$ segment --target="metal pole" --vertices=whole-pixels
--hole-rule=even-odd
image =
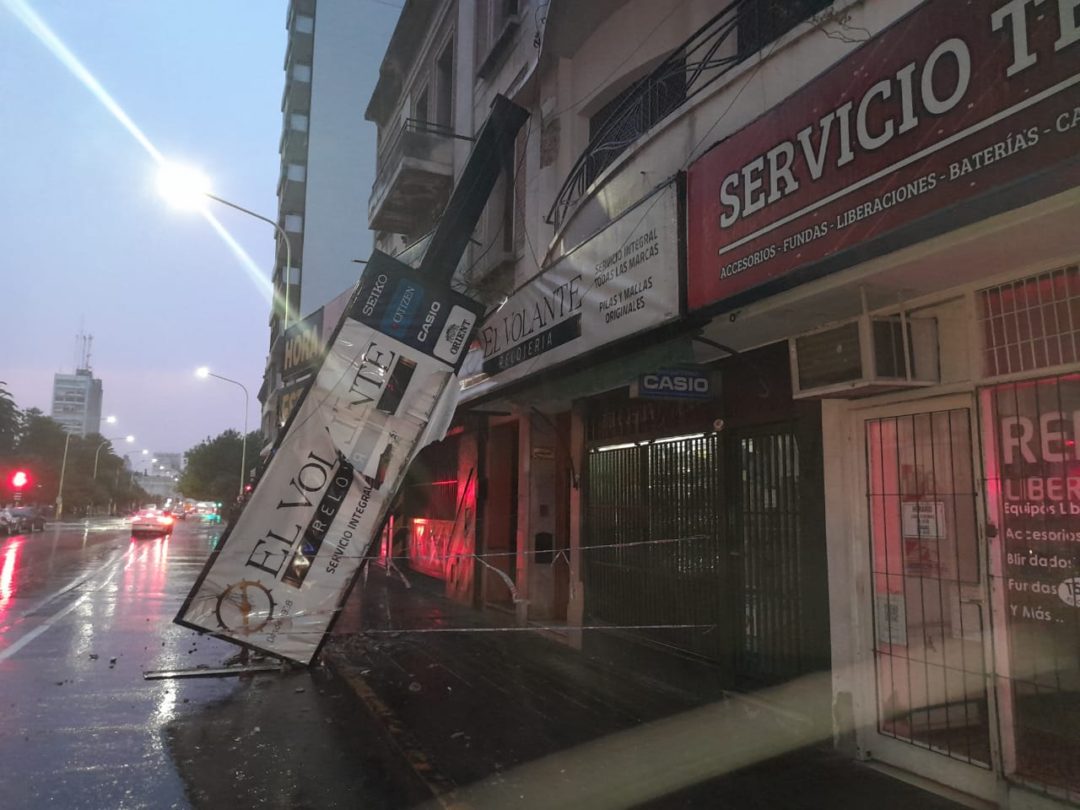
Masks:
[[[223,381],[231,383],[240,387],[244,394],[245,398],[244,418],[243,421],[244,429],[242,437],[242,459],[240,480],[239,495],[242,496],[244,492],[244,486],[246,474],[246,441],[248,429],[249,393],[247,389],[243,384],[236,380],[207,371],[207,375]]]
[[[58,520],[62,517],[63,503],[62,495],[66,468],[66,464],[71,433],[67,433],[65,443],[61,470],[57,496],[56,501],[56,519]]]
[[[284,314],[282,332],[288,328],[289,306],[289,288],[291,284],[291,245],[287,234],[284,230],[276,221],[217,196],[207,192],[206,196],[215,201],[258,219],[271,225],[282,239],[285,246],[286,257],[285,278]]]
[[[100,444],[99,445],[95,453],[95,458],[94,463],[93,474],[92,479],[96,480],[98,469],[99,456],[100,450],[111,441],[107,439]]]

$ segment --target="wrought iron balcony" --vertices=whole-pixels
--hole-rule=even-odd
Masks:
[[[558,229],[586,194],[593,183],[626,149],[668,116],[684,106],[718,80],[747,55],[736,47],[735,34],[739,26],[741,0],[735,0],[712,18],[650,73],[631,86],[612,103],[612,109],[572,168],[557,195],[545,220]]]

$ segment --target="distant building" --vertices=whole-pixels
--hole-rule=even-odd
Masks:
[[[316,312],[355,283],[361,267],[351,260],[367,255],[367,236],[362,224],[367,219],[367,168],[370,164],[370,148],[364,146],[360,136],[365,124],[359,89],[364,65],[364,51],[356,45],[363,31],[367,7],[352,0],[291,0],[287,14],[288,43],[286,48],[278,190],[278,221],[288,236],[292,267],[287,269],[285,246],[279,239],[273,282],[280,303],[271,316],[270,356],[259,398],[263,405],[263,432],[270,439],[276,434],[282,383],[280,369],[284,347],[282,314],[288,304],[288,326]]]
[[[93,377],[92,371],[88,368],[79,368],[72,374],[55,373],[51,415],[69,433],[83,437],[100,432],[101,413],[103,389],[101,380]]]
[[[163,504],[165,500],[170,498],[175,499],[179,497],[175,478],[170,475],[147,475],[138,477],[137,482],[149,496],[156,498],[159,505]]]
[[[183,454],[174,452],[162,452],[158,451],[153,454],[157,458],[159,467],[170,473],[177,474],[183,470]]]

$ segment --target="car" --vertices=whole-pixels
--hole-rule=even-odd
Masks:
[[[171,533],[176,520],[170,515],[155,509],[142,509],[131,518],[131,531],[133,536],[148,535],[166,535]]]
[[[0,509],[0,536],[6,536],[14,532],[15,519],[11,515],[8,509]]]
[[[45,518],[41,511],[37,508],[25,506],[8,508],[9,533],[15,534],[28,533],[43,531],[46,523]]]

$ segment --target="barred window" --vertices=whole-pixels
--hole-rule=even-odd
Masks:
[[[983,371],[989,377],[1074,363],[1080,360],[1080,268],[1073,265],[982,290],[978,292],[979,319],[983,335]]]

